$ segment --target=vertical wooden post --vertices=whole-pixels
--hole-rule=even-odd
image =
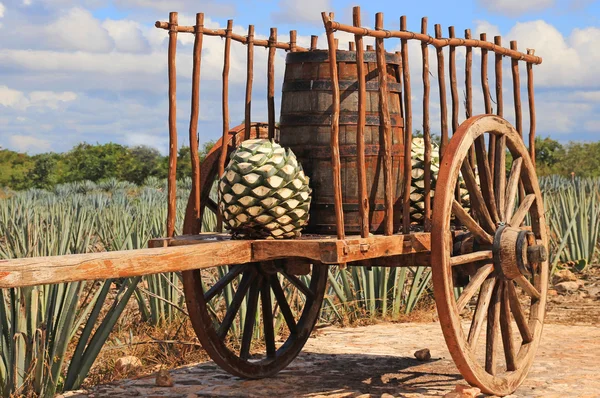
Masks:
[[[374,51],[374,49],[373,45],[366,45],[366,50],[369,51]]]
[[[379,93],[380,121],[380,128],[382,128],[382,134],[384,150],[383,161],[384,184],[385,217],[384,222],[384,235],[393,235],[393,217],[394,203],[391,158],[391,123],[389,111],[387,81],[387,66],[385,56],[384,38],[376,38],[376,45],[375,43],[378,74]],[[375,30],[383,30],[383,13],[379,12],[376,15]]]
[[[446,147],[448,143],[448,132],[447,113],[446,90],[445,81],[444,60],[443,47],[437,47],[436,49],[437,53],[438,79],[440,98],[440,108],[441,130],[440,159],[442,158]],[[442,38],[441,25],[437,24],[435,26],[435,35],[437,39]]]
[[[193,55],[192,86],[191,111],[189,133],[191,163],[192,169],[192,188],[194,219],[194,233],[199,233],[201,229],[200,196],[200,164],[198,151],[199,137],[197,132],[199,116],[199,100],[200,80],[201,58],[203,43],[203,31],[204,13],[196,13],[195,37]]]
[[[317,49],[318,36],[314,35],[312,35],[311,38],[310,50],[313,51]]]
[[[227,25],[224,52],[224,63],[222,75],[222,123],[223,127],[222,136],[222,144],[219,161],[218,178],[220,178],[224,173],[225,163],[227,158],[229,126],[229,112],[228,91],[230,60],[231,36],[232,32],[233,20],[228,20]],[[217,231],[222,233],[222,215],[219,209],[217,211]]]
[[[535,102],[534,91],[534,86],[533,63],[526,63],[527,75],[527,84],[528,96],[529,116],[530,121],[529,132],[529,148],[530,156],[532,160],[534,167],[536,162],[535,155],[535,144],[536,122]],[[535,50],[531,49],[527,49],[527,55],[535,55]]]
[[[487,114],[492,114],[491,98],[490,93],[488,78],[488,50],[483,48],[481,50],[481,81],[484,100],[485,112]],[[489,147],[488,156],[488,161],[491,175],[493,179],[493,176],[495,139],[496,136],[490,135],[488,149]],[[486,41],[486,33],[480,33],[480,41]]]
[[[351,41],[347,44],[349,44],[349,51],[356,51],[355,43]]]
[[[425,152],[424,153],[424,187],[425,191],[424,202],[424,225],[425,231],[430,231],[431,227],[431,151],[432,147],[431,142],[429,108],[430,83],[429,76],[429,45],[423,41],[421,46],[422,52],[422,66],[423,94],[423,132]],[[423,17],[421,23],[421,34],[427,34],[427,30],[428,22],[426,17]]]
[[[449,48],[449,66],[451,89],[452,113],[452,131],[453,135],[457,131],[458,127],[459,106],[458,93],[457,83],[456,66],[456,46],[451,45]],[[455,29],[453,25],[448,28],[450,38],[455,38]]]
[[[473,51],[472,47],[467,47],[466,50],[465,73],[465,115],[467,119],[473,116],[473,112],[472,81],[472,59]],[[475,148],[473,145],[470,150],[469,158],[471,167],[475,173],[476,162],[475,161]],[[471,39],[471,33],[470,29],[465,29],[465,39]]]
[[[496,193],[496,206],[500,219],[503,220],[505,211],[505,184],[506,176],[505,155],[506,149],[505,145],[506,137],[502,136],[495,139],[495,147],[490,147],[491,150],[494,150],[494,190]],[[503,94],[502,90],[503,86],[502,63],[502,54],[495,53],[495,73],[496,87],[497,109],[497,115],[503,118]],[[496,46],[501,47],[501,36],[494,36],[494,42]],[[492,133],[489,137],[495,137]]]
[[[167,221],[167,237],[174,237],[176,217],[176,179],[177,157],[177,137],[176,114],[176,55],[177,39],[178,13],[172,11],[169,15],[169,34],[168,57],[169,100],[169,156],[168,179],[168,198]]]
[[[406,234],[410,233],[410,199],[412,168],[412,113],[410,71],[409,64],[408,39],[401,39],[402,66],[403,70],[404,102],[405,113],[404,118],[404,167],[403,212],[403,233]],[[400,18],[400,30],[407,31],[407,20],[405,15]]]
[[[517,131],[521,134],[523,138],[522,117],[521,97],[520,88],[520,78],[519,71],[518,60],[513,58],[511,61],[511,66],[513,82],[513,92],[515,112],[516,126]],[[515,51],[517,51],[517,41],[510,41],[510,48]]]
[[[254,53],[254,26],[250,24],[248,28],[247,45],[247,72],[246,87],[245,110],[245,140],[250,139],[251,121],[251,107],[252,95],[253,75]]]
[[[268,118],[268,135],[269,139],[275,139],[275,113],[274,92],[275,70],[274,65],[276,52],[277,34],[277,28],[271,28],[270,31],[268,57],[268,72],[267,80],[268,88],[267,92]]]
[[[366,84],[365,80],[366,76],[364,60],[364,48],[362,35],[355,35],[356,51],[356,58],[358,85],[358,109],[357,132],[357,173],[358,181],[359,209],[361,237],[366,238],[369,234],[369,204],[366,175],[365,154],[365,143],[364,132],[366,120]],[[361,20],[360,7],[353,7],[353,24],[356,28],[361,26]]]
[[[325,25],[329,52],[329,61],[332,89],[331,141],[330,139],[332,158],[333,187],[334,193],[334,203],[336,218],[336,230],[338,239],[344,239],[345,235],[342,203],[341,172],[341,165],[339,149],[339,126],[340,104],[340,94],[338,77],[336,48],[334,33],[329,23],[333,18],[333,13],[328,14],[323,11],[322,16]]]
[[[296,52],[296,46],[297,34],[296,30],[291,30],[290,33],[290,52]]]

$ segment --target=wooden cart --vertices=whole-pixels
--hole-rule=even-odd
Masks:
[[[327,39],[327,50],[317,50],[317,37],[313,35],[310,48],[298,47],[294,30],[288,43],[278,42],[275,28],[266,41],[255,37],[252,25],[245,36],[233,33],[231,20],[225,29],[206,29],[203,14],[197,14],[195,26],[178,26],[177,13],[171,13],[169,22],[156,22],[156,27],[169,30],[169,119],[170,141],[168,238],[151,240],[149,249],[15,260],[0,262],[0,288],[93,279],[121,277],[182,270],[188,311],[200,342],[215,362],[232,374],[248,378],[268,377],[283,369],[299,354],[318,318],[328,278],[328,266],[381,265],[391,267],[431,265],[439,320],[451,355],[465,379],[490,394],[503,395],[512,393],[526,377],[541,337],[548,285],[547,238],[542,199],[534,166],[535,115],[532,66],[543,61],[530,50],[523,54],[512,41],[509,48],[502,47],[500,36],[488,43],[484,34],[475,40],[467,29],[464,38],[457,38],[451,26],[448,39],[442,37],[440,25],[435,25],[435,38],[427,34],[427,19],[423,17],[420,34],[406,31],[406,17],[400,18],[400,30],[383,30],[383,14],[376,14],[375,29],[361,27],[359,7],[354,9],[352,26],[335,22],[333,14],[322,13]],[[309,233],[295,240],[233,240],[225,233],[201,233],[201,221],[207,209],[220,216],[217,204],[210,196],[215,180],[222,174],[228,154],[246,138],[274,138],[291,145],[313,175],[315,212]],[[193,184],[181,236],[175,236],[175,176],[177,156],[175,58],[178,34],[194,33],[190,137]],[[201,165],[198,158],[198,123],[201,55],[205,36],[225,37],[223,77],[223,135]],[[425,191],[423,223],[410,222],[411,150],[413,123],[409,46],[412,41],[420,45],[422,72],[422,113],[418,119],[425,141]],[[228,91],[231,42],[243,43],[247,51],[245,124],[230,129]],[[440,167],[432,210],[430,111],[430,54],[436,56],[441,130]],[[267,75],[268,123],[251,123],[251,109],[255,46],[268,48]],[[288,52],[280,125],[275,124],[275,62],[277,49]],[[510,59],[514,100],[515,128],[503,118],[503,56]],[[524,146],[519,61],[526,62],[529,110],[529,150]],[[480,116],[474,116],[472,78],[474,48],[479,50],[483,105]],[[465,54],[464,120],[460,125],[456,56],[459,47]],[[495,113],[488,83],[488,54],[491,50],[495,57]],[[447,122],[445,47],[447,49],[451,95],[451,126]],[[339,50],[335,31],[354,34],[348,51]],[[469,207],[456,193],[462,180],[469,194]],[[400,47],[394,55],[384,52],[385,41]],[[363,38],[375,38],[375,47],[364,48]],[[241,339],[232,339],[230,330],[239,326]],[[297,140],[301,131],[315,135],[302,142]],[[253,338],[257,332],[263,342],[259,348]],[[463,309],[473,302],[475,310],[468,314]],[[500,339],[503,347],[503,361],[499,356]],[[510,159],[510,173],[506,173],[506,159]],[[295,314],[290,303],[300,304]],[[245,314],[239,313],[244,301]],[[325,143],[316,149],[314,142]]]

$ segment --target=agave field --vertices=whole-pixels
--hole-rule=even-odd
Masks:
[[[165,328],[185,313],[180,275],[172,273],[119,280],[74,283],[0,290],[0,394],[7,396],[13,393],[53,396],[55,392],[80,387],[104,345],[111,340],[111,331],[124,311],[135,311],[139,320],[147,324]],[[0,191],[0,259],[145,248],[149,239],[165,235],[166,205],[166,181],[151,178],[142,186],[110,180],[99,183],[83,182],[56,186],[53,191],[32,190],[21,192]],[[401,268],[372,267],[330,268],[328,289],[321,316],[323,322],[345,322],[374,317],[396,319],[423,306],[431,307],[430,269],[425,267]],[[551,262],[553,271],[562,264],[572,261],[581,272],[596,260],[600,227],[600,179],[568,179],[554,176],[541,179],[551,239]],[[177,230],[181,230],[184,208],[191,185],[190,179],[178,182],[178,221]],[[203,230],[215,230],[216,218],[208,211],[203,224]]]

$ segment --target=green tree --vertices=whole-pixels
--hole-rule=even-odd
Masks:
[[[550,138],[551,137],[542,138],[538,136],[535,139],[535,146],[536,166],[538,175],[549,175],[555,173],[557,166],[565,156],[565,148],[557,141]]]
[[[119,179],[130,181],[139,185],[142,184],[147,177],[152,176],[162,178],[166,177],[166,170],[164,166],[163,158],[157,149],[146,146],[138,146],[128,149],[127,167],[123,169]]]
[[[69,182],[85,180],[96,181],[108,178],[120,178],[128,165],[129,152],[127,148],[119,144],[112,143],[91,145],[87,143],[81,143],[76,146],[66,154],[65,159],[67,166],[65,181]]]
[[[55,153],[43,153],[33,157],[34,164],[27,174],[29,180],[33,187],[46,189],[58,184],[60,176],[57,172],[57,166],[61,157],[61,156]]]

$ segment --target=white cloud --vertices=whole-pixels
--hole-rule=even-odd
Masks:
[[[332,8],[330,0],[305,0],[301,1],[293,0],[279,0],[279,10],[274,12],[272,15],[272,20],[279,21],[286,23],[298,23],[305,22],[322,25],[321,12],[326,11],[331,11]]]
[[[20,91],[8,88],[7,86],[0,86],[0,105],[7,107],[22,107],[27,101],[23,93]]]
[[[108,52],[113,49],[114,43],[106,29],[102,27],[99,21],[87,10],[80,8],[72,8],[58,19],[46,27],[47,40],[56,48],[63,50],[77,50],[93,52]]]
[[[478,3],[483,7],[490,12],[503,14],[514,17],[530,12],[538,12],[551,7],[555,5],[555,0],[478,0]]]
[[[106,30],[115,43],[115,47],[118,51],[136,53],[146,53],[149,49],[149,44],[142,32],[139,23],[127,20],[114,20],[108,19],[102,23],[102,27]]]
[[[0,105],[20,110],[25,110],[29,107],[34,106],[39,106],[49,108],[53,110],[58,110],[60,104],[73,101],[77,99],[76,93],[68,91],[66,92],[39,91],[33,91],[27,95],[21,91],[12,89],[6,86],[0,86]]]
[[[39,138],[31,136],[19,135],[16,134],[9,136],[9,141],[11,148],[19,152],[25,152],[32,151],[37,153],[47,151],[51,149],[51,144],[49,141]]]
[[[3,18],[5,13],[5,6],[0,1],[0,18]]]
[[[476,22],[475,20],[474,38],[478,40],[481,33],[486,33],[487,41],[493,41],[494,37],[500,35],[499,27],[486,21],[478,20]]]

